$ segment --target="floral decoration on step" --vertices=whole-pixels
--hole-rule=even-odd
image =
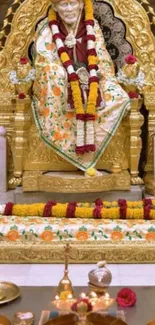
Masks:
[[[61,218],[78,218],[111,219],[144,219],[148,220],[155,219],[155,200],[149,199],[145,199],[141,201],[127,201],[124,199],[120,199],[117,201],[110,202],[106,201],[102,201],[101,199],[97,199],[95,202],[91,203],[70,202],[68,203],[59,203],[55,201],[49,201],[46,203],[22,204],[14,204],[11,202],[0,206],[0,214],[7,216],[30,216],[28,217],[37,216],[46,218],[50,217]]]

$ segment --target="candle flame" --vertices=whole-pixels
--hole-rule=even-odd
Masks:
[[[91,297],[93,298],[97,297],[96,293],[95,292],[91,292]]]
[[[106,292],[104,296],[105,298],[106,299],[110,299],[110,295],[107,293]]]
[[[86,294],[85,293],[81,293],[80,296],[82,298],[86,298]]]
[[[72,294],[68,294],[68,299],[72,299],[73,295],[72,297]]]

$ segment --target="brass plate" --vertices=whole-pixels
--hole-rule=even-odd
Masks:
[[[18,286],[10,282],[0,281],[0,304],[8,303],[9,302],[16,299],[16,298],[20,296],[20,290]]]
[[[0,315],[0,325],[11,325],[11,321],[9,319],[2,315]]]

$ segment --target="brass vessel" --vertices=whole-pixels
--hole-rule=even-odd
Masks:
[[[102,262],[97,263],[97,268],[89,272],[88,276],[89,280],[88,286],[89,284],[89,290],[90,292],[94,291],[97,295],[103,295],[103,294],[107,289],[107,288],[110,284],[112,280],[112,275],[111,273],[106,266],[106,262],[104,261],[100,261]]]

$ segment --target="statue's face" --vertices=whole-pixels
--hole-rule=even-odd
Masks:
[[[54,6],[54,10],[57,11],[62,20],[68,25],[72,25],[75,24],[78,19],[80,12],[83,7],[83,2],[80,0],[61,0]]]

